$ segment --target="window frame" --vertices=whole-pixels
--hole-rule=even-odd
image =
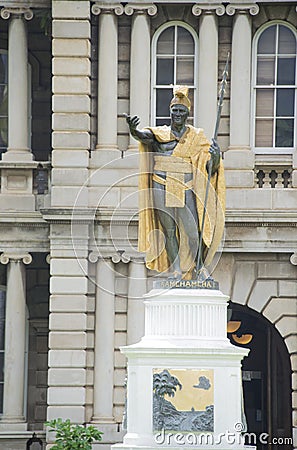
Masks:
[[[199,49],[198,42],[198,37],[197,33],[194,28],[185,22],[181,21],[169,21],[160,26],[155,32],[152,39],[151,68],[151,120],[152,126],[156,126],[156,94],[157,90],[160,85],[156,84],[157,53],[157,46],[158,40],[161,34],[167,29],[173,26],[176,27],[181,27],[185,29],[190,33],[193,38],[194,42],[194,79],[193,88],[191,85],[190,87],[194,92],[194,106],[195,104],[193,119],[193,125],[197,127],[198,117],[198,110],[197,106],[198,98],[198,53]]]
[[[256,147],[255,143],[256,125],[256,94],[257,90],[262,88],[262,86],[256,84],[257,78],[257,59],[258,55],[257,50],[259,40],[263,32],[274,25],[284,26],[290,30],[295,37],[296,43],[296,49],[297,49],[297,32],[293,25],[287,22],[279,20],[272,20],[260,27],[254,35],[252,49],[252,66],[251,89],[251,124],[250,128],[251,132],[251,147],[256,155],[292,155],[296,149],[297,143],[297,65],[297,50],[296,50],[295,77],[295,85],[291,85],[290,88],[296,89],[295,90],[294,115],[294,124],[293,147],[278,147],[274,146],[270,147]],[[272,84],[271,89],[275,90],[280,85]],[[275,111],[276,106],[274,104],[274,115],[273,120],[275,121],[276,118]],[[274,53],[273,56],[278,56],[278,53]],[[275,127],[273,130],[273,137],[275,132]],[[288,86],[284,86],[284,88],[289,88]],[[265,88],[269,88],[268,84]]]

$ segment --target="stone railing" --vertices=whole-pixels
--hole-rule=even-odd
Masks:
[[[287,166],[276,166],[270,165],[268,166],[256,166],[255,171],[255,187],[258,188],[268,189],[273,188],[292,188],[292,168]]]

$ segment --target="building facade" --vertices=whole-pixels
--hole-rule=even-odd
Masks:
[[[145,326],[141,296],[151,288],[154,274],[146,269],[143,256],[137,252],[137,185],[139,173],[137,143],[129,136],[123,113],[139,114],[142,126],[169,122],[168,102],[172,94],[172,84],[188,84],[192,101],[191,123],[204,129],[211,140],[216,117],[219,85],[228,52],[231,56],[228,87],[219,131],[219,144],[224,154],[227,188],[227,209],[224,241],[211,269],[223,292],[231,297],[232,318],[241,322],[240,335],[229,337],[238,345],[245,345],[252,350],[243,364],[243,381],[246,413],[249,429],[259,437],[266,432],[272,449],[297,449],[297,102],[296,87],[297,1],[199,1],[157,0],[153,2],[69,0],[0,0],[0,147],[1,155],[0,230],[0,448],[20,450],[34,430],[45,442],[44,423],[47,419],[62,417],[78,423],[92,423],[104,432],[103,441],[93,447],[107,449],[112,443],[121,441],[125,394],[126,361],[118,348],[140,340]],[[254,335],[249,345],[242,342],[241,334]],[[263,436],[257,448],[269,448]]]

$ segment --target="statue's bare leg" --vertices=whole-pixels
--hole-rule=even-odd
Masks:
[[[193,260],[196,266],[197,260],[197,256],[199,244],[199,224],[196,203],[195,195],[193,191],[187,190],[185,193],[185,206],[182,208],[176,208],[178,219],[182,221],[184,229],[189,241],[189,247],[191,251]]]
[[[162,185],[154,181],[153,184],[153,189],[154,207],[162,226],[165,236],[166,240],[165,245],[169,261],[172,269],[174,273],[174,278],[180,279],[182,274],[180,268],[179,247],[177,238],[176,233],[176,227],[175,208],[165,207],[165,186]]]

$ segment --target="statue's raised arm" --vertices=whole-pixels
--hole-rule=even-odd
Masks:
[[[131,116],[127,114],[123,114],[129,127],[130,135],[131,133],[132,137],[141,142],[148,145],[152,143],[154,139],[154,135],[153,134],[149,129],[140,130],[136,127],[138,127],[140,123],[140,118],[136,115],[131,117]]]

